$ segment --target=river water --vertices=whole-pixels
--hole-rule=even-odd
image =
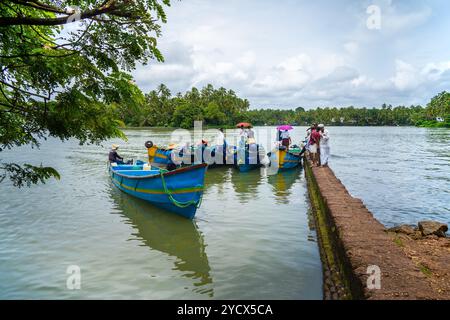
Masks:
[[[111,141],[101,146],[79,146],[75,140],[63,143],[51,139],[43,143],[40,150],[21,148],[0,153],[3,161],[28,162],[54,166],[62,176],[60,181],[51,180],[46,184],[16,190],[6,182],[0,184],[0,299],[22,298],[43,299],[49,298],[186,299],[322,299],[322,272],[303,171],[300,169],[273,175],[262,169],[243,174],[231,168],[210,169],[207,173],[204,200],[193,222],[158,209],[117,190],[109,180],[106,168],[107,151]],[[378,219],[385,224],[414,223],[425,218],[450,223],[450,130],[442,129],[358,127],[330,127],[332,155],[330,165],[352,194],[362,199]],[[125,130],[129,140],[121,143],[120,153],[126,157],[145,159],[144,142],[149,139],[161,144],[169,143],[171,131],[165,129]],[[67,269],[72,265],[81,269],[81,289],[72,291],[67,288]],[[275,128],[256,128],[257,140],[270,150]],[[291,132],[294,142],[302,140],[306,128],[298,127]]]
[[[109,142],[103,146],[80,146],[74,141],[63,143],[56,140],[49,140],[43,143],[40,151],[21,148],[1,154],[3,161],[33,162],[55,167],[61,174],[61,181],[50,180],[47,184],[17,190],[6,183],[0,184],[0,298],[38,298],[187,299],[322,299],[321,267],[315,232],[311,228],[305,178],[300,169],[269,177],[257,170],[244,175],[232,168],[219,168],[208,170],[203,201],[193,222],[166,212],[119,191],[110,182],[106,165]],[[155,142],[166,143],[170,140],[170,131],[163,129],[126,130],[129,141],[121,143],[120,153],[126,157],[145,159],[144,142],[150,138]],[[81,269],[81,290],[68,290],[66,283],[68,278],[67,269],[74,265]]]

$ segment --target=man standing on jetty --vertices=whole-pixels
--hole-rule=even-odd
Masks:
[[[330,154],[329,137],[329,133],[327,129],[326,130],[323,124],[319,124],[318,127],[320,135],[320,143],[319,141],[320,149],[320,163],[321,167],[328,166],[328,161]]]
[[[313,165],[319,166],[318,148],[319,148],[320,137],[321,137],[318,126],[315,124],[313,129],[311,131],[309,143],[309,151],[311,155],[311,160]]]

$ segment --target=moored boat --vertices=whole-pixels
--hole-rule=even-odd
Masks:
[[[148,162],[159,167],[168,167],[170,164],[173,167],[204,163],[211,167],[217,167],[225,165],[232,165],[236,164],[236,147],[231,145],[221,146],[193,146],[186,148],[170,147],[166,148],[155,145],[150,140],[145,143],[148,153]]]
[[[147,201],[159,207],[175,213],[190,219],[194,218],[197,208],[200,206],[204,188],[204,182],[207,164],[200,164],[186,167],[170,171],[162,170],[158,168],[148,167],[145,165],[118,165],[109,167],[110,175],[115,186],[124,192],[136,197]]]
[[[290,169],[298,167],[301,163],[301,157],[299,153],[290,150],[288,151],[285,147],[281,146],[269,153],[268,152],[268,156],[270,160],[270,166],[277,166],[281,170]]]
[[[265,151],[258,144],[253,144],[251,145],[247,145],[244,147],[238,147],[236,151],[236,160],[235,167],[241,172],[247,172],[261,167],[264,163],[264,155],[260,153]]]

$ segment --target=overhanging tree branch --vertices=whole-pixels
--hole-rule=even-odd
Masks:
[[[49,26],[62,25],[74,22],[78,19],[68,19],[73,15],[70,13],[64,12],[64,16],[53,18],[40,18],[20,16],[12,17],[0,17],[0,27],[10,26],[15,25],[36,25]],[[129,13],[119,12],[118,10],[128,2],[128,0],[124,1],[121,5],[117,5],[116,0],[110,0],[103,5],[97,8],[84,11],[79,14],[79,21],[82,20],[98,16],[104,14],[110,13],[122,17],[133,18],[134,16]],[[15,1],[16,3],[22,1]]]
[[[21,5],[26,6],[45,11],[50,12],[62,14],[66,14],[65,10],[46,4],[38,2],[39,1],[34,1],[14,0],[9,0],[12,2]]]

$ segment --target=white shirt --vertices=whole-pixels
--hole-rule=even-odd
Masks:
[[[283,131],[281,134],[281,139],[289,139],[290,136],[288,131]]]
[[[215,145],[223,145],[224,143],[224,138],[225,140],[224,133],[220,131],[219,131],[216,137]]]
[[[324,129],[324,132],[321,132],[320,145],[327,146],[329,145],[329,137],[330,139],[329,133],[327,129]]]

